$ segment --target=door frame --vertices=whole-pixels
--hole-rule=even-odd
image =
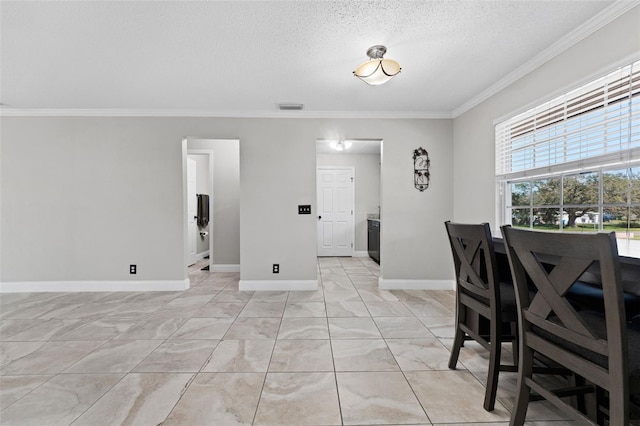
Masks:
[[[317,216],[320,214],[319,209],[319,201],[318,181],[317,177],[320,170],[349,170],[352,172],[353,182],[351,205],[352,206],[351,235],[351,253],[349,257],[354,257],[355,249],[355,218],[356,214],[355,205],[355,192],[356,175],[355,166],[316,166],[316,202],[318,211],[316,215],[316,256],[319,257],[318,221]]]

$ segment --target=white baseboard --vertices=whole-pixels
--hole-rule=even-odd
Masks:
[[[368,251],[354,251],[353,256],[353,257],[357,257],[364,258],[369,257]]]
[[[455,290],[455,282],[452,280],[430,280],[408,279],[384,279],[381,277],[378,282],[379,288],[389,290]]]
[[[240,272],[240,265],[238,264],[216,264],[212,265],[212,272]]]
[[[136,291],[182,291],[190,288],[190,280],[187,278],[183,280],[131,281],[37,281],[15,282],[0,282],[0,293],[42,292],[97,292]]]
[[[239,280],[239,290],[244,291],[301,291],[318,290],[318,280]]]

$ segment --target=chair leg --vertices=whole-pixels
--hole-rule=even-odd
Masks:
[[[514,405],[511,416],[510,426],[522,426],[524,423],[528,406],[531,390],[525,383],[525,378],[531,378],[533,371],[533,351],[529,348],[524,347],[520,352],[518,374],[518,378],[516,390],[516,396]]]
[[[512,348],[513,362],[515,366],[518,366],[519,350],[518,322],[512,322],[511,325],[511,333],[513,337],[512,344]]]
[[[629,425],[629,394],[624,390],[620,389],[613,385],[609,392],[609,425]]]
[[[464,342],[465,338],[465,332],[458,327],[456,327],[456,331],[455,335],[452,349],[449,361],[449,366],[448,364],[449,369],[456,369],[458,359],[460,350]]]
[[[486,411],[493,411],[497,392],[498,381],[498,377],[500,369],[501,355],[501,343],[500,336],[502,323],[493,320],[490,326],[491,330],[490,341],[490,356],[487,380],[487,385],[485,394],[484,407]]]

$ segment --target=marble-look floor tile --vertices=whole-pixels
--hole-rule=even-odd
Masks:
[[[254,422],[255,426],[266,425],[282,426],[287,425],[340,425],[341,421],[335,377],[333,373],[313,372],[315,373],[268,373],[264,385]]]
[[[104,315],[105,318],[139,318],[137,319],[143,318],[159,309],[165,305],[165,303],[151,302],[134,302],[132,303],[128,303],[122,304],[119,308]]]
[[[290,291],[287,299],[287,303],[306,302],[324,302],[324,294],[322,290],[302,291]]]
[[[222,290],[216,294],[210,302],[236,302],[245,303],[251,299],[254,293],[250,291],[246,291]]]
[[[0,342],[0,369],[10,363],[18,360],[43,347],[48,342]]]
[[[402,424],[430,423],[428,418],[406,380],[401,372],[344,372],[336,374],[344,425]]]
[[[169,338],[172,339],[210,339],[217,340],[222,339],[225,334],[233,322],[233,318],[191,318]]]
[[[286,317],[326,317],[326,313],[325,306],[324,302],[293,302],[286,305],[283,316]]]
[[[281,319],[279,318],[237,318],[228,330],[224,337],[225,340],[229,339],[233,340],[252,339],[275,339],[279,330]]]
[[[14,360],[3,367],[1,371],[2,375],[41,374],[53,374],[61,372],[81,359],[104,343],[104,341],[61,341],[59,342],[50,342],[24,356]],[[24,341],[19,344],[29,344]]]
[[[244,309],[240,312],[239,317],[275,317],[279,318],[282,317],[285,306],[285,301],[278,302],[274,302],[258,301],[251,300],[245,305]]]
[[[142,320],[132,326],[126,331],[117,337],[116,339],[149,340],[158,339],[163,340],[167,338],[177,331],[187,320],[186,318],[168,315],[166,316],[156,316]]]
[[[420,338],[433,337],[432,333],[415,317],[376,317],[378,318],[373,318],[383,337],[386,338]]]
[[[202,369],[203,372],[266,372],[267,370],[273,349],[275,340],[271,339],[259,339],[255,340],[225,340],[221,341],[214,351],[207,363]]]
[[[179,426],[188,425],[251,425],[258,403],[264,380],[264,373],[199,373],[192,382],[163,425],[175,425]]]
[[[154,312],[148,315],[145,319],[148,320],[164,318],[170,317],[175,318],[181,318],[188,319],[194,316],[197,311],[201,309],[204,305],[197,304],[193,305],[186,304],[170,305],[166,304]]]
[[[269,367],[269,372],[289,372],[334,371],[333,365],[331,345],[329,340],[284,340],[280,339],[276,343]]]
[[[327,303],[332,302],[361,302],[362,300],[358,292],[354,289],[349,290],[345,289],[340,290],[335,290],[329,291],[325,290],[325,300]]]
[[[361,265],[353,265],[347,266],[343,265],[345,270],[349,276],[356,275],[360,275],[371,276],[373,275],[369,269],[364,266],[365,265],[359,264]]]
[[[91,320],[69,319],[51,319],[41,324],[30,328],[20,333],[14,335],[7,339],[7,341],[44,341],[57,340],[62,336],[79,328],[91,322]]]
[[[455,310],[451,310],[440,303],[434,300],[413,300],[409,301],[402,301],[414,315],[418,317],[423,316],[451,316],[455,315]]]
[[[210,302],[205,305],[199,310],[194,314],[194,317],[229,317],[233,318],[237,317],[244,307],[246,303],[242,302]]]
[[[49,375],[21,375],[19,376],[0,376],[0,412],[15,402],[55,376]],[[3,417],[0,414],[0,419]]]
[[[372,338],[381,338],[382,336],[372,318],[328,318],[330,334],[332,339],[349,339]]]
[[[68,312],[58,315],[57,318],[70,319],[88,319],[92,318],[97,319],[121,307],[121,305],[116,303],[88,303],[80,306]]]
[[[213,298],[213,294],[198,295],[200,294],[185,294],[187,295],[182,295],[174,299],[166,305],[170,307],[174,306],[202,306],[209,302]]]
[[[391,291],[379,289],[378,288],[370,289],[360,288],[362,289],[358,289],[358,292],[363,301],[367,302],[368,301],[398,301],[398,299]]]
[[[97,375],[75,374],[62,374],[56,376],[3,411],[1,415],[3,424],[38,425],[69,425],[106,392],[111,388],[122,378],[122,374],[101,374]]]
[[[50,303],[43,301],[37,301],[18,305],[7,308],[3,308],[0,314],[0,319],[41,319],[48,320],[65,314],[82,306],[81,304],[59,303],[54,302]]]
[[[370,317],[370,314],[365,305],[362,301],[354,301],[350,302],[327,302],[326,307],[327,317],[336,317],[340,318],[349,317]]]
[[[492,412],[485,411],[483,405],[485,389],[473,376],[469,371],[448,370],[446,371],[421,371],[405,372],[406,377],[432,422],[437,423],[477,421],[491,422],[508,421],[510,414],[500,402],[496,401],[495,408]]]
[[[181,340],[179,341],[166,341],[159,346],[147,357],[135,367],[134,372],[192,372],[197,373],[208,359],[218,344],[218,340]]]
[[[372,317],[412,317],[413,315],[406,307],[402,302],[398,301],[366,301],[365,303]]]
[[[86,356],[65,371],[65,373],[95,373],[118,372],[129,372],[155,349],[161,342],[157,340],[111,340]]]
[[[256,291],[251,298],[250,301],[273,302],[286,302],[288,295],[288,291]]]
[[[437,338],[424,338],[420,339],[388,339],[387,344],[399,365],[403,371],[430,370],[441,370],[448,369],[448,364],[450,353],[441,343]]]
[[[109,424],[118,425],[157,425],[163,422],[182,395],[194,376],[190,374],[178,373],[131,373],[127,375],[89,409],[76,420],[73,426],[92,426],[104,424],[107,418]]]
[[[283,318],[279,333],[278,334],[278,339],[329,339],[329,332],[326,318]]]
[[[125,318],[104,318],[93,321],[79,328],[60,336],[57,340],[110,340],[120,335],[137,323],[137,319]]]
[[[453,338],[455,334],[455,319],[453,316],[441,317],[436,317],[430,316],[432,317],[417,317],[429,330],[434,336],[444,338]]]
[[[383,339],[364,339],[360,340],[332,340],[333,355],[336,371],[399,371],[400,369],[387,345]]]
[[[7,320],[0,320],[0,340],[3,341],[12,336],[39,325],[45,322],[46,320],[35,319],[23,320],[15,320],[9,319]]]

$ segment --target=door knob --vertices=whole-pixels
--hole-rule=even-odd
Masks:
[[[322,217],[323,216],[318,216],[319,221]]]

